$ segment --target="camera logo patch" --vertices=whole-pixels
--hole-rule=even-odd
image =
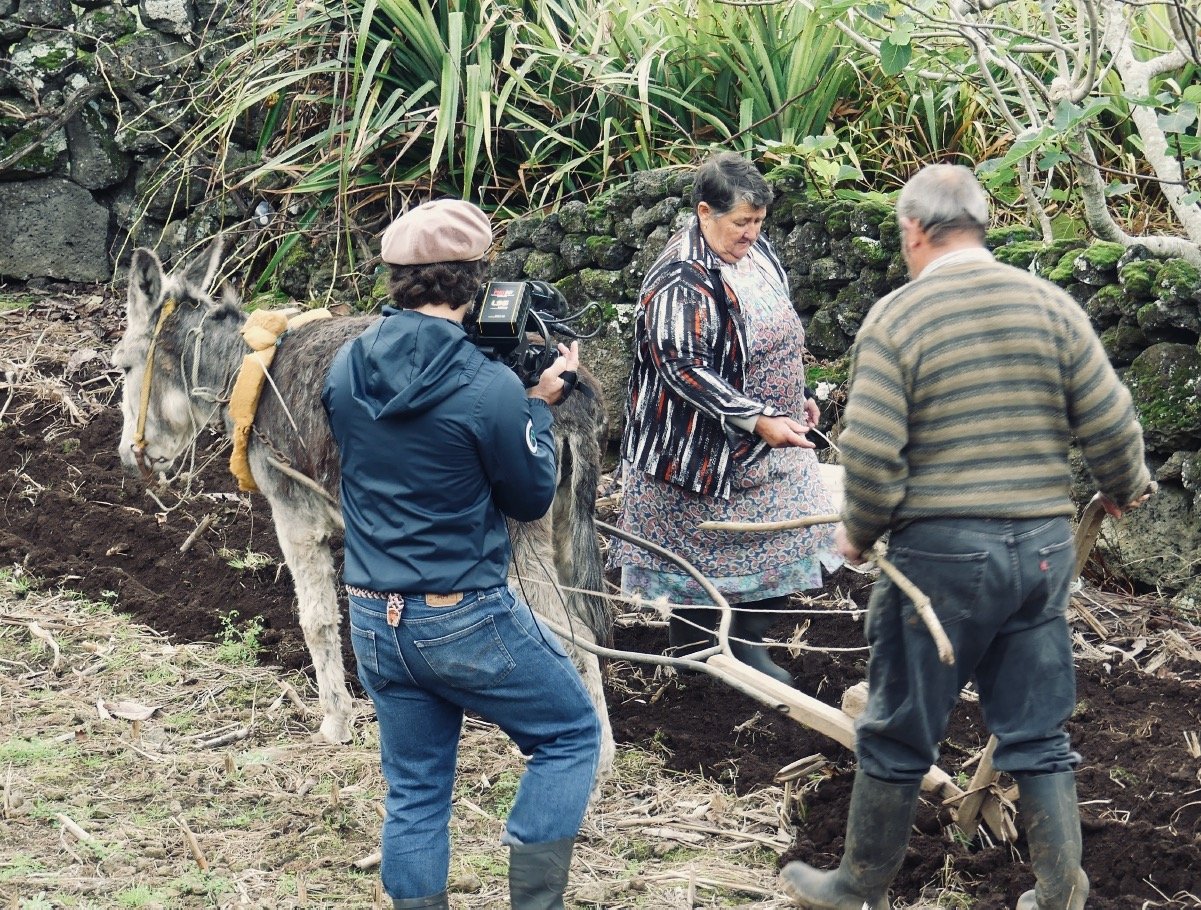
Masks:
[[[528,420],[525,430],[526,443],[527,447],[532,454],[537,454],[539,449],[538,442],[535,436],[533,427],[532,420]]]

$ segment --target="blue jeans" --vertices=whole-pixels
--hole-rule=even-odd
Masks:
[[[956,664],[949,667],[939,661],[934,641],[908,598],[882,576],[869,602],[866,633],[870,647],[868,704],[857,725],[857,753],[861,768],[874,777],[893,782],[918,781],[938,758],[938,748],[962,686],[975,676],[984,722],[998,740],[993,762],[999,770],[1037,775],[1072,770],[1079,762],[1064,727],[1075,705],[1075,671],[1066,616],[1074,565],[1073,543],[1067,519],[931,519],[915,521],[891,533],[888,558],[928,597],[954,649]]]
[[[375,705],[380,732],[381,764],[388,787],[382,837],[382,876],[384,888],[391,898],[420,898],[445,891],[449,864],[449,824],[459,737],[465,710],[498,725],[530,758],[508,818],[504,840],[509,843],[543,843],[576,836],[590,796],[598,761],[599,723],[578,672],[556,638],[506,586],[467,593],[461,602],[449,607],[430,607],[423,596],[406,596],[398,627],[388,626],[385,601],[350,597],[351,634],[360,679]]]

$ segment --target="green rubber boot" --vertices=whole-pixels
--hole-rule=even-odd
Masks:
[[[788,598],[782,597],[733,605],[730,635],[730,649],[734,657],[755,669],[790,687],[795,687],[792,675],[773,661],[767,648],[764,644],[764,637],[777,618],[777,614],[773,612],[761,612],[778,610],[787,606]]]
[[[820,871],[802,862],[789,862],[780,873],[784,890],[797,906],[811,910],[889,910],[888,888],[903,862],[920,792],[920,782],[896,783],[880,780],[858,770],[854,782],[843,857],[837,870]]]
[[[716,642],[715,631],[720,614],[716,609],[696,608],[684,608],[673,609],[668,624],[669,642],[671,656],[686,657],[701,650],[713,647]]]
[[[1034,889],[1021,895],[1016,906],[1017,910],[1083,910],[1089,891],[1089,880],[1081,867],[1082,841],[1074,774],[1070,771],[1043,775],[1015,775],[1020,791],[1020,816],[1024,822],[1036,884]]]
[[[565,838],[554,842],[510,845],[509,890],[512,910],[564,910],[563,896],[568,882],[568,872],[575,839]]]

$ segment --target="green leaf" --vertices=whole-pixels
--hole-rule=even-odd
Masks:
[[[1192,205],[1201,200],[1201,192],[1197,191],[1191,191],[1180,198],[1179,203],[1183,205]]]
[[[1062,101],[1056,108],[1053,124],[1056,130],[1060,132],[1066,132],[1080,120],[1083,114],[1083,109],[1070,101]]]
[[[900,74],[910,62],[912,55],[912,47],[908,43],[902,44],[895,44],[890,37],[883,40],[880,44],[880,63],[881,69],[887,76],[895,76]]]
[[[1105,195],[1108,197],[1123,196],[1128,194],[1138,187],[1135,183],[1121,182],[1117,180],[1113,180],[1105,187]]]
[[[1070,157],[1062,151],[1056,148],[1051,148],[1038,160],[1037,165],[1040,170],[1049,170],[1060,164],[1069,161]]]
[[[888,39],[892,43],[898,45],[910,45],[914,29],[914,21],[907,16],[903,16],[898,19],[895,27]]]
[[[1157,120],[1160,127],[1165,133],[1176,134],[1188,132],[1197,120],[1198,110],[1197,104],[1185,102],[1181,104],[1176,111],[1158,115]]]

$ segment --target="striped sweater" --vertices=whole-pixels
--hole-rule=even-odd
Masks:
[[[874,305],[859,331],[853,351],[852,382],[839,444],[846,473],[846,496],[843,517],[850,543],[865,550],[887,529],[912,519],[951,516],[1029,518],[1072,514],[1068,446],[1074,435],[1099,489],[1120,505],[1131,501],[1148,483],[1141,431],[1128,392],[1118,379],[1081,307],[1059,288],[1030,274],[996,262],[982,250],[975,256],[950,258]]]

